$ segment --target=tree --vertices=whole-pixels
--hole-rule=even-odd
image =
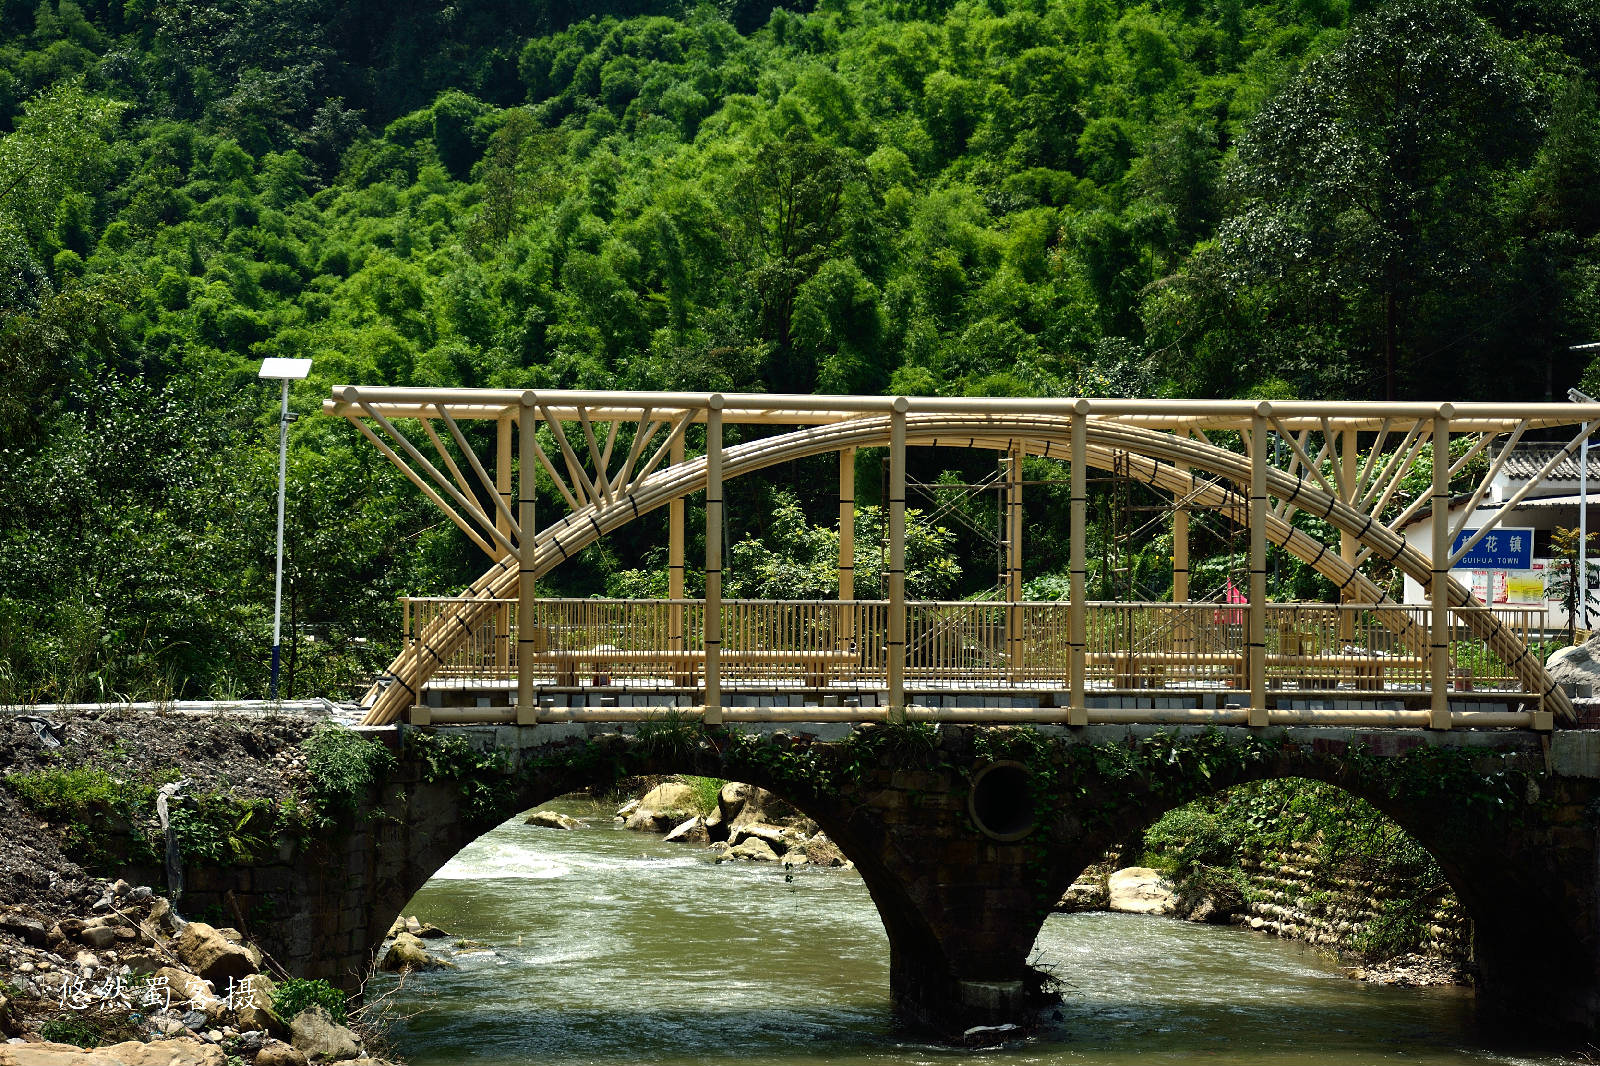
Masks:
[[[1579,551],[1582,540],[1577,529],[1558,527],[1552,530],[1551,546],[1554,568],[1547,582],[1546,596],[1557,598],[1568,618],[1567,632],[1568,644],[1575,643],[1575,634],[1581,623],[1583,628],[1588,628],[1589,621],[1587,603],[1586,586],[1592,585],[1596,570],[1600,568],[1600,562],[1587,561],[1588,581],[1577,580]],[[1593,542],[1600,534],[1589,533],[1584,547],[1587,560],[1593,560],[1596,548]]]
[[[1466,303],[1482,296],[1502,239],[1494,195],[1500,170],[1531,151],[1533,90],[1510,46],[1466,7],[1445,0],[1401,0],[1359,20],[1340,49],[1316,62],[1263,110],[1241,141],[1230,183],[1243,208],[1222,226],[1221,243],[1236,284],[1266,289],[1263,309],[1269,329],[1297,331],[1311,344],[1319,324],[1335,325],[1337,335],[1322,342],[1376,351],[1383,369],[1383,394],[1434,393],[1431,372],[1414,361],[1438,330],[1474,317]],[[1450,372],[1459,389],[1459,364]]]
[[[852,155],[818,139],[797,122],[781,137],[763,142],[733,187],[732,213],[737,221],[739,254],[745,265],[745,280],[757,303],[762,335],[776,347],[771,383],[779,391],[810,392],[814,379],[814,366],[793,358],[793,321],[797,292],[833,254],[843,235],[847,188],[861,177],[863,167]]]

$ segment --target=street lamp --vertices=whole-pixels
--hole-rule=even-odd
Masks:
[[[289,412],[290,381],[306,379],[313,361],[308,358],[274,358],[264,359],[259,374],[260,379],[281,380],[280,436],[276,536],[276,564],[273,635],[271,657],[269,699],[276,700],[280,665],[281,633],[281,608],[283,560],[287,434],[289,425],[297,417]]]

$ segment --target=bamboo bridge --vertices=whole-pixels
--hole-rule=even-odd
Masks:
[[[403,601],[404,649],[365,695],[366,724],[623,722],[674,711],[716,722],[907,721],[1382,726],[1550,729],[1573,708],[1530,647],[1543,625],[1543,609],[1490,608],[1449,571],[1582,443],[1584,420],[1600,420],[1600,405],[809,396],[338,387],[322,409],[347,419],[487,556],[487,569],[463,594]],[[724,483],[744,474],[831,452],[839,457],[837,598],[821,600],[724,599]],[[1004,579],[1000,599],[930,603],[906,598],[906,453],[921,447],[987,449],[1005,455]],[[1087,474],[1092,467],[1137,480],[1172,499],[1173,589],[1171,603],[1090,602],[1086,595]],[[659,508],[667,508],[668,595],[654,600],[542,599],[537,580],[600,538]],[[1069,599],[1060,603],[1023,599],[1023,456],[1057,459],[1069,468]],[[1189,512],[1214,510],[1248,533],[1248,578],[1238,603],[1192,602],[1189,597]],[[887,597],[855,599],[856,451],[887,450]],[[1517,443],[1529,432],[1560,440],[1543,469],[1473,531],[1466,526]],[[1268,545],[1300,558],[1340,590],[1335,603],[1268,602]],[[704,597],[685,597],[686,498],[704,496]],[[1430,602],[1402,605],[1385,588],[1395,571],[1422,583]],[[547,478],[565,506],[541,528],[535,512],[536,478]],[[1476,460],[1485,471],[1455,500],[1450,488]],[[748,425],[745,442],[726,446],[725,426]],[[1429,518],[1421,543],[1401,531]],[[1313,535],[1317,527],[1337,531],[1336,544]]]

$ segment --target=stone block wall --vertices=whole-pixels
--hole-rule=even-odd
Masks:
[[[1386,905],[1400,895],[1394,886],[1356,880],[1324,866],[1314,848],[1300,847],[1262,854],[1241,856],[1239,865],[1248,887],[1249,903],[1235,919],[1250,928],[1343,951],[1356,951],[1369,924],[1383,914]],[[1471,952],[1471,924],[1455,895],[1446,889],[1422,919],[1421,951],[1460,963],[1468,962]]]

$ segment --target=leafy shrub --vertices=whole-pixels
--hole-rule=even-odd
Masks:
[[[4,781],[33,811],[54,825],[60,833],[63,849],[74,859],[92,866],[101,866],[114,858],[106,847],[106,824],[108,820],[135,826],[153,809],[154,787],[126,782],[96,768],[45,769],[34,773],[8,775]],[[141,852],[131,858],[150,858]],[[136,843],[144,847],[143,837],[138,837]]]
[[[91,1020],[82,1016],[60,1015],[43,1023],[39,1030],[40,1036],[47,1041],[70,1044],[89,1049],[97,1048],[104,1042],[105,1034],[101,1027]]]
[[[394,757],[383,745],[366,740],[359,734],[336,726],[322,725],[301,743],[307,754],[307,769],[313,784],[313,800],[324,809],[352,811],[371,787],[394,766]]]
[[[1382,960],[1414,952],[1422,941],[1425,906],[1422,900],[1411,898],[1399,898],[1387,902],[1378,915],[1368,922],[1356,939],[1354,948],[1367,959]]]
[[[459,788],[467,815],[476,820],[483,820],[503,815],[505,806],[510,800],[510,787],[505,777],[507,761],[504,753],[497,749],[481,753],[460,734],[436,734],[408,733],[406,739],[408,751],[426,764],[422,779],[430,783],[455,782]]]
[[[182,854],[192,860],[216,863],[235,861],[249,863],[265,856],[271,847],[270,840],[274,803],[266,800],[239,800],[222,793],[215,792],[186,798],[185,802],[173,805],[170,811],[170,821]]]
[[[312,980],[291,978],[277,985],[273,992],[273,1009],[286,1023],[312,1005],[320,1005],[337,1025],[347,1021],[346,994],[320,978]]]

